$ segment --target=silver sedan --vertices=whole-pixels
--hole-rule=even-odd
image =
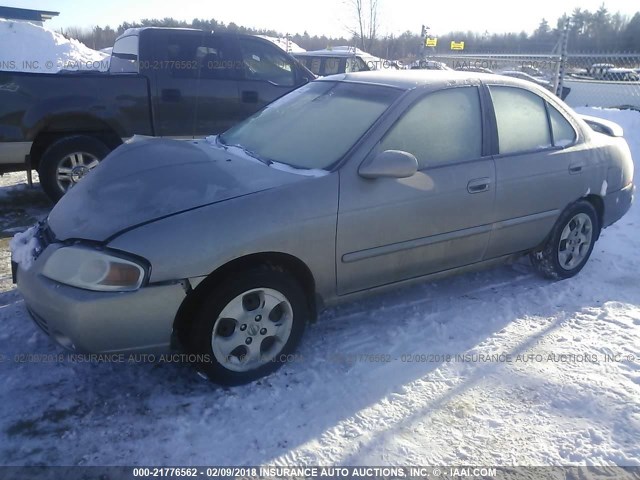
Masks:
[[[633,158],[617,124],[578,116],[561,101],[533,83],[500,76],[447,71],[357,72],[320,79],[288,94],[220,136],[190,141],[136,138],[116,150],[56,205],[47,220],[12,240],[16,282],[36,323],[61,346],[79,352],[158,352],[181,347],[212,380],[225,384],[241,384],[257,379],[284,364],[299,342],[305,327],[324,307],[412,282],[497,264],[528,253],[535,268],[547,278],[562,279],[574,276],[585,266],[601,231],[623,216],[632,203]]]

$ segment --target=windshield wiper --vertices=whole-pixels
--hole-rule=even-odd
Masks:
[[[272,160],[263,158],[256,153],[242,146],[243,145],[236,144],[231,146],[237,147],[243,150],[244,153],[258,160],[268,166],[272,164],[273,162]]]
[[[228,145],[224,144],[225,147],[233,147],[240,148],[244,153],[261,162],[268,166],[272,164],[273,162],[272,160],[263,158],[256,153],[239,144]]]
[[[266,159],[264,158],[240,144],[235,144],[229,145],[222,139],[222,135],[216,135],[216,142],[224,148],[227,149],[230,147],[240,148],[244,153],[261,162],[268,166],[274,163],[271,159]]]

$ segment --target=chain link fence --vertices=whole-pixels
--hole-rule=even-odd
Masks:
[[[556,93],[558,84],[562,86],[562,95],[566,103],[573,107],[587,106],[609,108],[631,108],[640,110],[640,54],[568,54],[563,64],[561,55],[547,54],[477,54],[452,53],[429,55],[424,60],[426,68],[433,68],[433,65],[445,66],[452,69],[501,74],[522,78],[539,84]]]

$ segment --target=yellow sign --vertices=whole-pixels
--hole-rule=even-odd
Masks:
[[[427,38],[425,42],[425,45],[428,47],[436,47],[437,45],[438,39],[436,38]]]
[[[451,50],[464,50],[464,41],[459,42],[451,41],[451,47],[450,45]]]

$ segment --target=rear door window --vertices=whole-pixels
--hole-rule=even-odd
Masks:
[[[200,48],[205,46],[205,35],[201,33],[186,34],[183,33],[179,34],[173,34],[168,36],[166,58],[161,65],[161,69],[168,71],[171,77],[176,78],[198,78],[200,67],[198,60],[197,53]]]
[[[553,136],[553,145],[563,147],[573,144],[576,139],[576,132],[568,121],[559,111],[549,104],[547,102],[547,107],[551,124]]]
[[[500,154],[511,154],[521,152],[537,150],[552,147],[552,142],[544,99],[532,92],[521,88],[506,86],[489,86],[495,112],[498,134]]]
[[[203,44],[196,49],[196,60],[200,68],[200,78],[209,79],[230,80],[244,78],[243,65],[238,52],[233,43],[228,37],[223,36],[207,35]]]
[[[166,60],[162,62],[162,68],[168,71],[173,78],[235,79],[242,78],[243,72],[241,61],[233,48],[233,44],[224,38],[202,33],[186,34],[185,33],[170,35],[167,44]]]

